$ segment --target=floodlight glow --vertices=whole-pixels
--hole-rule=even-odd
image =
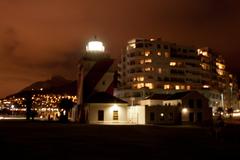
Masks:
[[[118,111],[119,106],[115,104],[112,106],[112,110],[114,111]]]
[[[186,114],[188,111],[188,109],[187,108],[183,108],[182,111],[182,113]]]
[[[98,41],[90,41],[86,47],[86,51],[89,52],[104,52],[105,50],[105,48],[102,42]]]

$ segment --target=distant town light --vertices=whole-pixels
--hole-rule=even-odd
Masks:
[[[92,41],[88,42],[88,43],[86,47],[86,51],[89,52],[100,52],[100,53],[105,51],[105,48],[102,42],[98,41]]]

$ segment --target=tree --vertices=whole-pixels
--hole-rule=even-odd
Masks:
[[[67,122],[68,120],[68,115],[69,111],[73,108],[74,104],[72,100],[73,99],[63,98],[65,99],[61,99],[59,103],[60,115],[60,121],[63,122]]]
[[[30,118],[31,116],[33,120],[32,113],[32,101],[33,103],[32,99],[32,95],[33,94],[29,93],[25,95],[27,96],[23,97],[25,98],[24,103],[26,106],[26,120],[30,120]]]

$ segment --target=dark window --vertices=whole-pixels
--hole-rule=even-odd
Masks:
[[[113,120],[118,120],[118,111],[113,111]]]
[[[168,49],[168,46],[166,45],[164,45],[164,49]]]
[[[159,44],[157,44],[157,49],[161,49],[161,45]]]
[[[99,121],[103,121],[104,119],[104,111],[102,110],[98,110],[98,119]]]
[[[189,114],[189,120],[190,122],[194,122],[194,114],[195,113],[191,112]]]
[[[197,106],[198,108],[202,108],[202,101],[203,100],[199,99],[197,101]]]
[[[154,121],[155,119],[155,113],[154,112],[150,112],[150,121]]]
[[[197,121],[200,122],[202,121],[202,112],[198,112],[197,115]]]
[[[143,48],[143,43],[137,43],[136,46],[136,48]]]
[[[189,106],[190,108],[194,108],[194,103],[193,99],[189,99]]]

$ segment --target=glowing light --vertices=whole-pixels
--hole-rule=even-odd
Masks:
[[[206,89],[211,87],[208,85],[203,85],[203,88],[207,88]]]
[[[187,88],[187,90],[191,90],[191,86],[189,85],[185,88]]]
[[[164,113],[161,113],[160,116],[163,117],[164,117]]]
[[[114,111],[118,111],[119,106],[115,104],[112,106],[112,110]]]
[[[149,89],[153,89],[153,84],[151,83],[145,83],[145,87],[148,87]]]
[[[175,88],[176,90],[180,90],[180,86],[178,85],[176,85]]]
[[[183,115],[184,114],[188,113],[188,109],[187,108],[183,108],[182,111]]]
[[[145,63],[152,63],[152,59],[145,59]]]
[[[170,89],[170,85],[169,84],[165,84],[167,85],[164,85],[164,90],[169,90]]]
[[[145,56],[149,56],[151,52],[149,51],[145,51]]]
[[[86,47],[86,51],[89,52],[104,52],[105,50],[105,48],[102,42],[98,41],[90,41]]]
[[[176,62],[170,62],[170,64],[168,65],[172,66],[176,66]]]

